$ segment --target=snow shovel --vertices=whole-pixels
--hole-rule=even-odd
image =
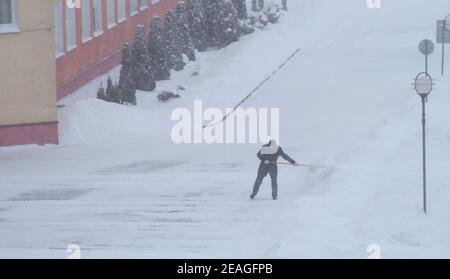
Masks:
[[[314,172],[319,169],[323,169],[327,167],[321,166],[316,166],[304,164],[296,163],[296,164],[292,166],[294,166],[307,168],[312,172]],[[288,165],[292,165],[291,163],[283,162],[278,162],[274,163],[272,162],[271,164]]]

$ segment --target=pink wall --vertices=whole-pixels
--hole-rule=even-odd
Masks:
[[[25,144],[37,144],[41,145],[46,144],[58,144],[58,122],[48,122],[46,123],[42,123],[26,124],[6,126],[0,126],[0,146],[24,145]]]

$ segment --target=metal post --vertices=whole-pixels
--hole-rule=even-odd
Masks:
[[[426,96],[422,96],[422,126],[423,152],[423,209],[425,214],[427,214],[427,203],[426,192],[426,121],[425,110]]]

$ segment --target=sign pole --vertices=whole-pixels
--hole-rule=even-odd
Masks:
[[[442,25],[442,58],[441,75],[444,75],[444,69],[445,53],[445,20]]]
[[[426,155],[426,114],[425,112],[427,99],[429,95],[433,89],[433,81],[430,75],[426,71],[418,74],[416,78],[414,83],[417,94],[421,97],[422,107],[422,148],[423,156],[422,161],[423,181],[423,210],[426,215],[427,213],[427,179],[426,174],[427,176]]]
[[[423,209],[425,214],[427,214],[427,202],[426,179],[426,121],[425,110],[426,96],[421,96],[422,102],[422,128],[423,158]]]

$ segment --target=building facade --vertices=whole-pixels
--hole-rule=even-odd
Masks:
[[[49,143],[58,143],[56,94],[56,63],[53,49],[55,38],[53,30],[55,2],[50,0],[21,0],[17,1],[9,0],[0,0],[0,146],[34,143],[40,144]]]
[[[169,9],[176,9],[177,0],[5,0],[0,0],[0,146],[27,144],[35,144],[58,143],[57,100],[68,95],[94,78],[105,73],[121,62],[121,49],[124,43],[133,39],[136,26],[142,23],[148,32],[151,18],[154,14],[163,17]]]

